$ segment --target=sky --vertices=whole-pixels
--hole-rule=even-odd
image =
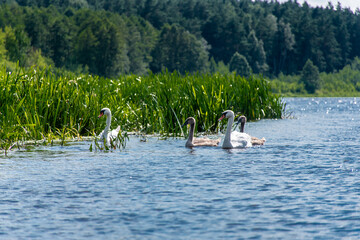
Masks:
[[[328,2],[331,2],[334,7],[336,7],[338,2],[340,2],[342,7],[342,8],[349,7],[354,12],[358,7],[360,10],[360,0],[297,0],[297,2],[301,5],[306,1],[311,7],[315,7],[320,6],[326,7],[328,4]],[[286,2],[289,0],[278,0],[278,2]]]

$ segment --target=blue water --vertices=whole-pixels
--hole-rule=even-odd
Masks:
[[[256,137],[264,137],[268,140],[264,146],[238,150],[225,150],[211,147],[188,149],[184,147],[185,139],[167,139],[149,138],[147,142],[141,142],[137,137],[131,137],[125,151],[103,152],[89,152],[90,142],[78,142],[63,146],[42,146],[27,150],[18,150],[0,158],[0,239],[168,239],[360,239],[360,158],[360,98],[309,98],[285,99],[288,111],[292,112],[291,118],[280,120],[265,120],[247,123],[245,131]]]

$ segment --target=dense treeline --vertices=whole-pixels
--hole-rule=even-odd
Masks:
[[[322,72],[328,73],[341,69],[360,54],[360,14],[343,7],[339,4],[335,7],[330,4],[325,8],[312,8],[306,3],[299,5],[295,0],[281,4],[275,1],[227,0],[139,0],[135,1],[121,0],[83,0],[61,1],[27,0],[3,0],[0,9],[0,54],[2,61],[14,62],[19,61],[22,66],[49,64],[75,71],[87,72],[104,76],[116,76],[122,73],[144,74],[149,70],[156,72],[164,70],[184,72],[205,71],[216,72],[236,71],[244,76],[250,72],[272,77],[282,73],[286,75],[298,74],[309,59]]]
[[[50,64],[59,68],[64,68],[74,71],[83,71],[103,76],[115,76],[121,73],[127,73],[131,72],[141,74],[146,73],[151,59],[150,52],[156,43],[157,32],[148,22],[138,17],[128,17],[104,11],[92,11],[87,9],[75,11],[69,10],[61,14],[56,8],[33,8],[2,5],[0,26],[4,29],[2,35],[8,61],[17,62],[22,66],[38,65],[39,54],[44,57],[44,65]]]

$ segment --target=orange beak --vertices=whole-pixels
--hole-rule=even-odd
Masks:
[[[217,120],[220,121],[224,118],[225,118],[225,115],[223,115]]]
[[[102,111],[98,117],[99,118],[103,116],[104,114]]]

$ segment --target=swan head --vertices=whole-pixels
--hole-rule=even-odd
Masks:
[[[231,110],[228,110],[224,111],[219,119],[219,121],[220,121],[225,118],[229,118],[234,117],[234,112]]]
[[[103,116],[103,115],[107,115],[107,116],[111,115],[111,112],[109,108],[104,108],[100,110],[100,115],[97,117],[99,118]]]
[[[237,122],[236,125],[237,126],[238,124],[242,124],[240,126],[240,132],[244,132],[244,127],[247,119],[245,119],[247,118],[243,115],[239,117]]]
[[[247,120],[245,116],[243,115],[238,118],[238,123],[246,123],[246,119]]]
[[[186,125],[191,125],[195,124],[195,119],[192,117],[190,117],[186,119],[184,123],[181,127],[184,127]]]

